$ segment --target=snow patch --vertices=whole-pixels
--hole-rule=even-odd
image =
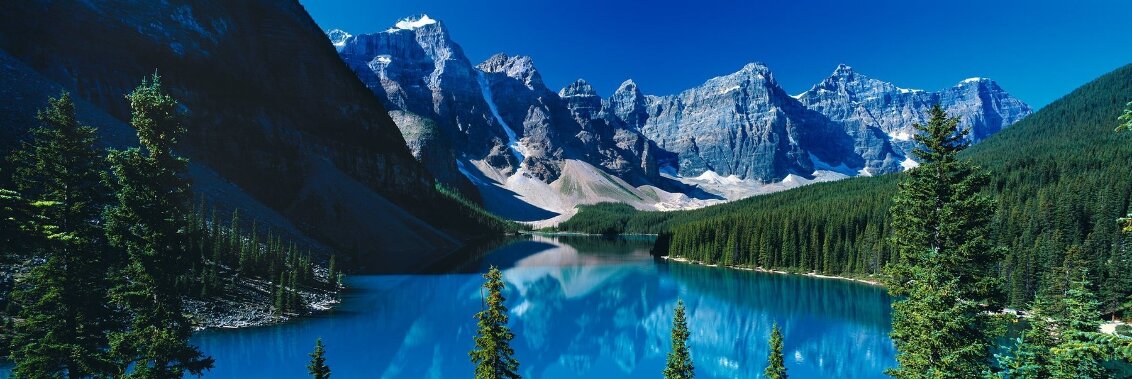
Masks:
[[[902,160],[901,165],[905,170],[909,170],[911,169],[919,166],[919,163],[910,157],[908,157],[903,161]]]
[[[912,139],[912,134],[905,130],[901,130],[899,131],[889,133],[889,135],[893,140],[900,141],[907,141]]]
[[[961,83],[962,84],[976,83],[981,81],[985,79],[986,78],[976,77],[971,77],[973,78],[968,78],[963,80]]]
[[[456,163],[458,171],[471,181],[474,185],[479,186],[484,185],[488,185],[490,184],[481,179],[476,175],[470,172],[462,160],[457,159]]]
[[[850,176],[856,175],[860,171],[850,168],[843,163],[835,166],[823,161],[811,153],[808,154],[814,166],[815,170],[828,171],[834,172]]]
[[[719,93],[722,94],[724,94],[736,91],[740,89],[740,86],[736,85],[737,86],[733,86],[720,91]]]
[[[374,58],[374,59],[377,63],[384,64],[388,65],[391,61],[391,55],[379,55]]]
[[[400,30],[414,30],[429,25],[435,24],[437,21],[431,18],[427,15],[421,15],[420,17],[415,19],[411,17],[400,20],[391,28],[386,31],[393,32]]]
[[[482,95],[492,114],[502,128],[508,139],[508,146],[521,165],[525,158],[526,153],[525,148],[519,141],[516,134],[502,118],[494,101],[484,72],[477,70],[477,80],[481,90]]]
[[[713,184],[738,185],[744,181],[734,174],[725,177],[720,175],[713,171],[709,170],[704,172],[700,175],[694,178],[695,180]]]
[[[924,92],[923,90],[919,89],[909,89],[898,87],[896,87],[899,92],[899,93],[903,94],[914,93],[919,93]]]

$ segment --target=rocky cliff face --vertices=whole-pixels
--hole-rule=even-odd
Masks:
[[[815,168],[811,155],[831,165],[845,164],[850,167],[861,164],[862,158],[847,148],[852,138],[842,131],[831,127],[825,117],[807,109],[781,89],[766,66],[752,63],[733,74],[711,79],[700,86],[673,96],[649,96],[645,98],[645,111],[641,112],[637,97],[630,94],[619,96],[629,100],[614,107],[623,111],[618,117],[640,127],[641,132],[663,149],[678,154],[677,169],[681,176],[697,176],[709,170],[723,176],[735,175],[740,178],[771,182],[780,180],[789,174],[808,176]]]
[[[347,33],[337,30],[329,31],[332,41],[342,45],[337,48],[342,59],[389,110],[410,112],[435,122],[439,127],[438,133],[462,154],[490,161],[496,167],[503,169],[515,169],[519,163],[507,150],[506,135],[496,119],[492,117],[480,84],[480,74],[467,59],[459,45],[452,41],[443,23],[424,16],[403,21],[383,32],[357,35],[342,39]],[[454,180],[448,184],[463,186],[448,166],[425,163],[439,177]]]
[[[865,158],[868,172],[874,174],[893,172],[912,164],[909,160],[912,148],[913,124],[926,122],[927,109],[938,103],[951,115],[960,119],[960,127],[970,129],[969,139],[973,142],[977,142],[1032,113],[1030,107],[1007,93],[992,80],[980,78],[967,79],[953,87],[935,92],[901,88],[890,83],[870,78],[856,72],[849,66],[839,65],[831,76],[796,98],[807,107],[823,114],[855,138],[855,150]]]
[[[406,111],[434,121],[449,141],[458,159],[482,161],[506,175],[522,173],[548,183],[558,179],[566,159],[578,159],[606,169],[615,175],[644,180],[648,168],[655,166],[647,152],[648,141],[633,129],[609,124],[603,109],[603,100],[594,93],[581,93],[569,88],[557,93],[547,87],[529,57],[498,54],[473,67],[458,45],[452,41],[443,24],[426,16],[418,16],[399,21],[397,25],[382,32],[352,36],[339,30],[328,31],[327,35],[338,48],[341,57],[391,111]],[[441,178],[448,168],[425,162]]]
[[[912,122],[923,122],[927,109],[937,101],[973,130],[971,137],[976,142],[1029,114],[1029,108],[987,79],[970,79],[951,89],[935,92],[908,90],[860,75],[843,65],[829,78],[799,96],[790,96],[779,86],[768,67],[755,63],[675,95],[648,96],[630,79],[605,99],[582,79],[556,91],[549,90],[529,57],[498,54],[473,67],[441,23],[424,15],[405,19],[383,32],[353,36],[337,29],[325,32],[343,59],[392,112],[410,112],[435,123],[463,174],[483,193],[491,185],[507,189],[502,194],[484,195],[488,198],[519,198],[536,183],[515,179],[515,174],[552,185],[560,190],[576,188],[574,175],[563,180],[568,161],[580,172],[603,181],[603,188],[618,187],[607,177],[589,175],[598,171],[638,188],[623,192],[643,202],[666,198],[664,209],[685,205],[696,188],[730,199],[732,194],[751,194],[854,175],[875,175],[899,171],[917,164],[909,157]],[[459,179],[451,165],[421,158],[438,177],[448,181]],[[749,186],[741,191],[712,191],[706,186]],[[481,176],[465,169],[479,167]],[[636,192],[651,187],[645,197]]]

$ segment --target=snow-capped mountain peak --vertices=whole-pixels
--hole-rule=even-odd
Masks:
[[[343,46],[345,46],[347,40],[353,35],[340,29],[331,29],[324,32],[330,40],[333,46],[340,51]]]
[[[401,30],[414,30],[429,25],[436,24],[437,20],[431,18],[426,14],[419,15],[421,16],[410,17],[399,20],[393,27],[387,30],[387,32],[395,32]]]

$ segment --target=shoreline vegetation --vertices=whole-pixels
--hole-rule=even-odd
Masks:
[[[885,287],[879,280],[849,277],[843,276],[821,274],[814,272],[795,272],[780,270],[768,269],[756,266],[729,265],[709,264],[699,261],[681,257],[661,256],[660,258],[668,261],[702,266],[716,268],[721,268],[764,273],[803,276],[814,278],[840,280],[850,281],[878,287]]]
[[[662,256],[660,258],[668,262],[695,265],[714,268],[739,270],[744,271],[783,275],[800,276],[821,279],[849,281],[876,287],[886,288],[878,279],[869,279],[832,275],[826,275],[813,272],[793,272],[789,271],[768,269],[761,267],[739,266],[728,266],[716,264],[707,264],[703,262],[680,257]],[[1122,325],[1132,325],[1132,323],[1122,320],[1113,320],[1103,321],[1100,326],[1100,332],[1111,335],[1118,335],[1117,328]],[[1005,309],[998,314],[1008,314],[1025,318],[1030,313],[1027,311],[1021,311],[1013,309]]]

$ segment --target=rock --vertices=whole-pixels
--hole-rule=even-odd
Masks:
[[[978,142],[1032,113],[1030,107],[1008,94],[994,82],[988,79],[974,78],[965,80],[954,87],[936,92],[900,88],[890,83],[870,78],[856,72],[849,66],[839,65],[831,76],[797,97],[803,105],[823,114],[855,138],[855,150],[865,158],[871,174],[880,174],[902,170],[901,162],[910,157],[913,144],[911,138],[914,133],[913,124],[927,122],[927,111],[935,104],[940,104],[948,114],[960,118],[960,127],[970,129],[969,139],[973,142]]]

